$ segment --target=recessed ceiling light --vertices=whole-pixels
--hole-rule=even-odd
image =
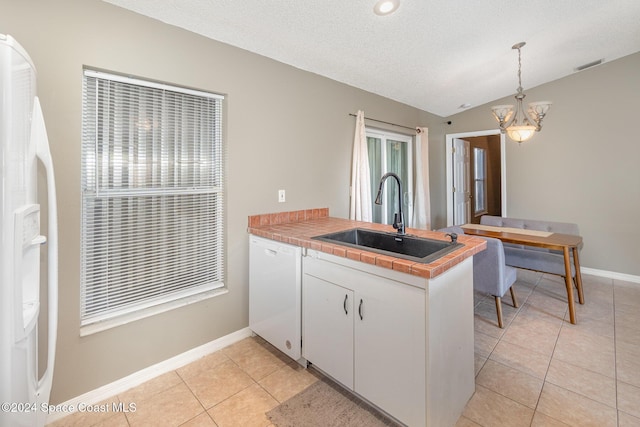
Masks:
[[[472,106],[468,103],[464,103],[459,106],[460,109],[466,109]]]
[[[400,2],[399,0],[378,0],[374,7],[374,11],[377,15],[381,15],[381,16],[390,14],[397,10],[399,6]]]

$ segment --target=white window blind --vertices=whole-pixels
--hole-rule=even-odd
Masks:
[[[93,71],[85,70],[83,82],[81,278],[81,322],[84,326],[215,289],[224,286],[223,231],[224,148],[222,138],[222,96]]]

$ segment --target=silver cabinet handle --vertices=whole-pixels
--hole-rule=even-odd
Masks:
[[[359,309],[359,315],[361,320],[363,320],[363,316],[362,311],[363,300],[361,298],[360,300],[359,307],[358,311]]]
[[[343,301],[343,306],[345,313],[345,315],[348,315],[347,304],[348,294],[345,294],[344,303]]]

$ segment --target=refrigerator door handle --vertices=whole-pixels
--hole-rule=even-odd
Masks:
[[[40,235],[31,240],[30,245],[41,245],[45,244],[47,240],[45,236]]]
[[[57,204],[54,171],[45,124],[39,99],[36,95],[34,102],[31,129],[31,138],[35,138],[36,155],[41,161],[46,172],[48,201],[48,259],[48,336],[47,365],[43,377],[38,381],[37,396],[38,403],[48,402],[52,384],[57,337],[58,307],[58,244],[57,221]]]

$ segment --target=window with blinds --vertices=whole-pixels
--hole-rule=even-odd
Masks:
[[[222,96],[208,93],[89,70],[85,70],[83,81],[81,273],[81,325],[85,326],[224,287],[223,235],[224,183],[224,150],[222,138]]]

